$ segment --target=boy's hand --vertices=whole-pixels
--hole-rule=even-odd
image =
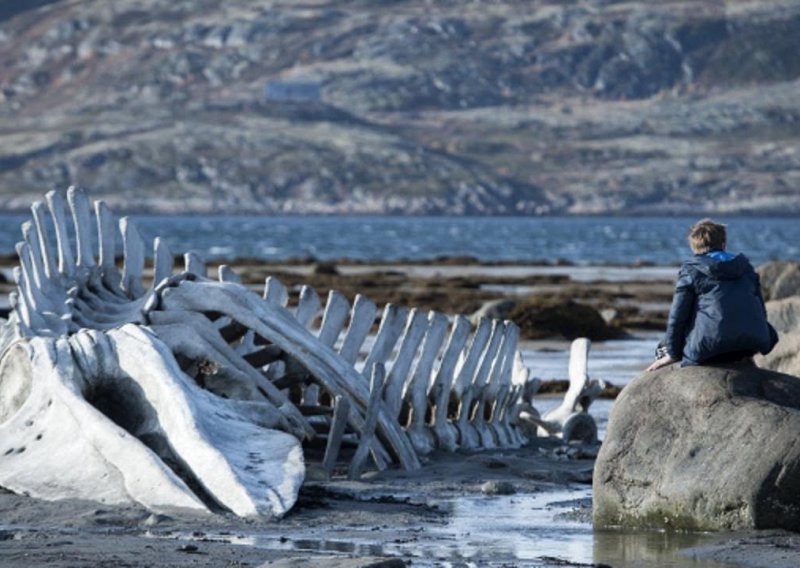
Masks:
[[[651,372],[671,364],[676,361],[669,355],[665,355],[652,363],[646,370],[647,372]]]

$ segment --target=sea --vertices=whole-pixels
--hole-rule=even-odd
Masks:
[[[373,262],[410,260],[422,261],[446,257],[470,257],[482,262],[567,263],[578,265],[625,265],[638,264],[674,265],[689,254],[686,236],[696,218],[674,217],[392,217],[366,216],[307,216],[285,217],[254,216],[173,216],[130,215],[147,241],[159,236],[166,241],[173,253],[196,252],[207,260],[230,260],[248,258],[275,261],[291,259],[348,259]],[[754,264],[777,260],[800,258],[800,219],[785,217],[722,217],[714,220],[728,224],[729,250],[745,252]],[[21,239],[20,224],[30,216],[22,214],[0,214],[0,254],[12,254],[16,243]]]

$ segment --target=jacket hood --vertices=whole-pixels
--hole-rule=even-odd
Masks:
[[[729,253],[714,251],[714,252],[695,256],[687,262],[701,272],[711,277],[721,280],[734,280],[740,278],[751,269],[751,264],[744,254],[733,255]]]

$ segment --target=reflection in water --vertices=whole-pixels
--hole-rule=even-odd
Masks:
[[[734,565],[696,559],[680,554],[680,550],[716,541],[718,535],[701,533],[673,533],[654,531],[594,531],[584,514],[574,515],[576,510],[586,511],[591,502],[591,488],[580,486],[557,491],[492,497],[471,495],[452,496],[431,502],[449,513],[445,524],[386,528],[389,532],[357,526],[333,526],[322,529],[282,529],[280,538],[273,534],[227,535],[203,535],[204,540],[215,540],[273,550],[318,553],[329,556],[366,557],[397,557],[412,561],[414,566],[583,566],[604,564],[616,568],[733,568]],[[152,537],[175,538],[176,534],[170,534]],[[183,534],[179,538],[194,539],[192,534]]]
[[[449,524],[432,532],[436,536],[452,537],[450,550],[463,558],[534,561],[542,557],[553,557],[568,558],[574,562],[589,563],[592,559],[591,526],[585,523],[554,519],[555,514],[566,511],[570,507],[559,507],[552,504],[566,500],[586,500],[590,494],[588,487],[573,491],[562,491],[533,494],[491,497],[476,496],[460,497],[439,506],[449,505],[451,516]]]
[[[601,531],[594,531],[593,545],[593,557],[595,562],[608,564],[616,568],[648,568],[654,566],[665,568],[720,568],[732,566],[730,564],[698,559],[679,554],[680,550],[714,541],[716,535],[705,533],[691,533],[656,531],[631,531],[613,530]]]

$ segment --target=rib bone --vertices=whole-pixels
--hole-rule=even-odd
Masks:
[[[0,327],[0,439],[8,445],[0,459],[0,485],[44,498],[80,497],[115,503],[136,502],[156,511],[185,508],[203,511],[229,511],[242,516],[281,516],[293,505],[305,474],[303,447],[326,447],[320,468],[332,476],[345,442],[356,449],[348,468],[350,477],[359,477],[370,459],[379,471],[393,463],[410,470],[420,467],[419,455],[437,449],[516,447],[526,441],[525,422],[569,438],[596,438],[596,427],[586,411],[603,384],[587,376],[588,341],[573,343],[570,367],[571,386],[562,406],[542,419],[528,401],[536,388],[517,352],[518,330],[511,322],[482,320],[474,332],[466,318],[388,304],[383,308],[377,333],[370,336],[379,310],[367,297],[356,296],[351,306],[341,293],[330,290],[323,313],[318,293],[308,285],[301,289],[295,309],[289,309],[289,292],[275,277],[267,278],[263,298],[250,291],[231,267],[221,265],[216,280],[208,279],[206,264],[196,253],[185,253],[183,272],[174,273],[173,256],[163,239],[154,240],[152,282],[145,283],[145,244],[133,221],[125,217],[118,222],[103,202],[94,202],[94,224],[91,204],[82,189],[70,188],[66,198],[56,191],[46,195],[49,221],[42,202],[32,204],[32,221],[22,225],[24,241],[16,247],[21,265],[13,270],[18,289],[10,295],[11,318]],[[123,245],[123,272],[117,269],[114,249],[119,229]],[[67,201],[75,237],[74,249],[69,240]],[[97,259],[92,250],[96,230]]]

